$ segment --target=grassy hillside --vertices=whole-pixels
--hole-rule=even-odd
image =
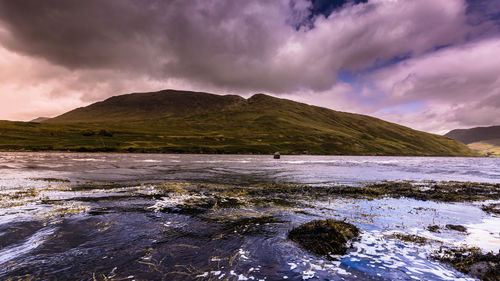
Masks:
[[[500,157],[500,138],[498,139],[486,140],[484,141],[476,142],[468,144],[468,147],[477,152],[483,155],[485,155],[495,157]]]
[[[496,139],[500,138],[500,126],[493,126],[489,127],[478,127],[467,129],[458,129],[448,132],[445,136],[452,138],[466,144],[488,140]]]
[[[286,154],[335,154],[358,155],[437,155],[472,156],[476,154],[462,144],[449,138],[417,131],[409,128],[364,115],[345,113],[260,94],[255,95],[248,99],[232,95],[223,96],[201,93],[168,90],[154,93],[141,93],[119,96],[83,108],[79,108],[57,117],[40,123],[0,122],[0,149],[19,150],[123,151],[144,152],[217,153],[271,153],[277,151]]]

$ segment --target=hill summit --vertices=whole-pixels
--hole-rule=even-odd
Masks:
[[[183,153],[249,153],[266,154],[278,151],[284,154],[405,155],[471,156],[476,154],[462,144],[449,138],[419,131],[364,115],[341,112],[257,93],[248,99],[235,95],[218,95],[206,93],[171,90],[150,93],[138,93],[116,96],[38,123],[3,123],[0,127],[9,128],[9,133],[0,135],[0,149],[59,150],[84,151],[113,151]],[[9,135],[16,142],[7,145],[5,139]],[[16,139],[16,133],[23,136]]]
[[[148,93],[135,93],[110,97],[104,101],[95,103],[86,107],[78,108],[46,121],[53,123],[68,122],[101,122],[131,120],[155,119],[169,117],[175,117],[212,112],[217,112],[228,108],[239,103],[245,102],[245,99],[236,95],[224,95],[224,96],[206,93],[170,90]]]

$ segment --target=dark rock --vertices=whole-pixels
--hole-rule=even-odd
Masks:
[[[447,224],[446,227],[447,229],[452,230],[458,231],[461,232],[467,232],[467,230],[464,226],[458,225]]]
[[[330,219],[325,220],[317,220],[306,223],[293,229],[289,233],[288,238],[297,243],[302,247],[316,254],[325,256],[331,259],[330,255],[342,255],[346,253],[348,246],[347,244],[349,240],[356,238],[359,234],[359,229],[354,225],[341,221]]]
[[[101,129],[98,134],[99,136],[112,137],[113,137],[113,133],[103,129]]]
[[[95,132],[91,130],[85,130],[80,133],[84,136],[91,136],[95,135]]]
[[[432,232],[439,233],[440,233],[439,229],[441,228],[437,225],[431,225],[433,226],[428,226],[427,229]]]

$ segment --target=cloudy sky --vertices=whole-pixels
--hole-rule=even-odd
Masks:
[[[28,120],[41,116],[51,117],[114,95],[171,88],[248,96],[260,92],[343,111],[362,113],[430,132],[443,133],[451,129],[500,124],[500,1],[494,0],[202,0],[84,0],[0,0],[0,120]]]

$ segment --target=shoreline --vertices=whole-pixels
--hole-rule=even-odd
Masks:
[[[97,154],[141,154],[164,155],[237,155],[260,156],[267,155],[272,157],[274,152],[272,153],[204,153],[182,152],[161,152],[139,151],[88,151],[66,150],[6,150],[0,149],[0,153],[4,152],[15,153],[71,153],[78,154],[82,153]],[[428,158],[432,157],[443,158],[500,158],[500,156],[486,156],[482,155],[476,156],[464,155],[466,156],[448,155],[410,155],[398,154],[394,155],[388,154],[384,155],[372,154],[306,154],[281,154],[282,158],[284,156],[332,156],[361,157],[421,157]]]

